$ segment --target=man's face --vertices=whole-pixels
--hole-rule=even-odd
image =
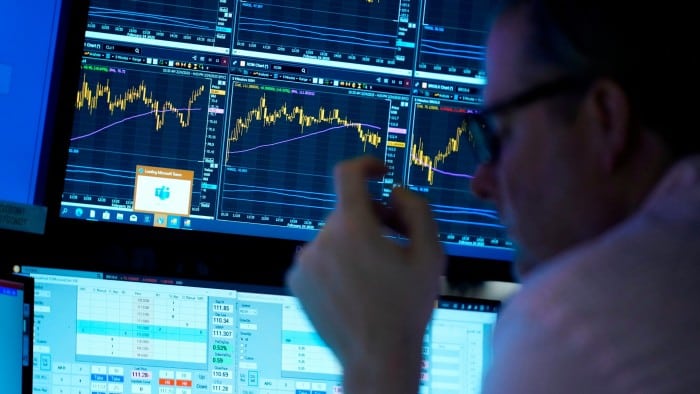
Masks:
[[[479,167],[471,188],[478,196],[495,201],[503,223],[507,226],[510,238],[521,248],[516,266],[521,273],[529,271],[532,264],[551,257],[594,233],[597,220],[589,216],[597,213],[597,204],[602,202],[596,182],[600,175],[599,168],[590,161],[596,154],[594,145],[586,139],[586,120],[583,114],[575,111],[573,118],[558,117],[553,107],[554,101],[562,98],[551,95],[493,116],[494,127],[501,139],[501,153],[497,162]],[[552,81],[565,75],[561,70],[528,67],[526,48],[528,22],[521,11],[502,16],[494,26],[488,41],[487,60],[488,83],[484,93],[485,107],[505,102],[535,86]]]

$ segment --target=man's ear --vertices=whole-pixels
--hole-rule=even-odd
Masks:
[[[621,164],[630,146],[630,140],[633,136],[631,130],[631,106],[627,94],[616,81],[604,77],[593,82],[587,93],[583,104],[588,118],[587,126],[591,128],[599,144],[602,163],[606,171],[612,171]]]

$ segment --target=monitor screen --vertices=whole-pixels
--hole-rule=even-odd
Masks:
[[[370,154],[384,160],[389,170],[383,178],[368,183],[374,199],[386,202],[393,187],[401,185],[427,196],[439,225],[439,237],[451,258],[509,262],[514,251],[494,208],[472,195],[469,182],[485,151],[483,139],[469,128],[467,118],[478,109],[486,75],[482,66],[489,0],[358,0],[341,2],[288,0],[274,1],[219,0],[162,2],[121,0],[90,0],[83,23],[75,24],[82,49],[75,57],[65,56],[72,70],[71,79],[62,85],[63,119],[55,126],[66,134],[65,161],[57,166],[60,194],[56,215],[64,222],[92,222],[154,231],[237,235],[269,241],[284,240],[299,244],[315,237],[335,203],[332,170],[337,161]]]
[[[2,382],[2,392],[8,394],[32,394],[32,380],[33,364],[32,360],[33,346],[33,323],[34,283],[33,278],[8,272],[0,273],[0,316],[2,316],[2,324],[0,324],[0,364],[0,382]]]
[[[33,233],[43,233],[47,211],[44,199],[48,152],[51,136],[46,127],[51,127],[52,116],[51,89],[56,46],[60,42],[61,0],[41,0],[36,2],[6,1],[0,3],[0,55],[0,116],[3,120],[0,135],[0,166],[5,169],[0,177],[0,229]]]
[[[34,278],[36,285],[35,300],[34,393],[174,393],[202,394],[209,393],[249,394],[258,393],[308,393],[329,394],[342,392],[342,368],[332,352],[314,330],[297,299],[289,295],[284,288],[240,283],[229,283],[100,271],[90,271],[31,265],[21,267],[21,272]],[[421,377],[421,393],[445,393],[480,394],[483,376],[492,359],[492,335],[500,310],[500,300],[446,296],[438,299],[424,337],[423,366]]]

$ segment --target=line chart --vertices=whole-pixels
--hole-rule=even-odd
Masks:
[[[475,233],[474,228],[478,228],[481,235],[489,235],[497,239],[503,239],[505,235],[494,206],[475,197],[470,191],[472,175],[479,164],[478,157],[483,157],[485,148],[483,139],[468,128],[468,115],[477,109],[465,105],[437,104],[430,102],[417,102],[414,111],[414,130],[410,151],[408,178],[408,183],[413,188],[424,191],[430,202],[441,233],[457,236],[463,236]]]
[[[84,69],[81,80],[75,92],[73,133],[70,142],[68,164],[64,192],[68,195],[92,196],[113,201],[113,205],[130,205],[133,198],[135,172],[138,165],[192,170],[196,174],[195,181],[200,182],[203,157],[205,150],[210,94],[211,79],[195,77],[173,79],[173,77],[159,72],[133,69],[114,69],[93,67]]]
[[[326,2],[316,2],[311,9],[309,3],[296,0],[285,0],[274,2],[239,2],[237,18],[235,25],[235,48],[274,54],[285,54],[299,57],[377,65],[386,65],[410,67],[413,56],[413,49],[402,43],[413,43],[415,29],[404,28],[409,21],[416,6],[405,0]]]
[[[203,132],[206,126],[206,112],[209,81],[195,78],[179,79],[174,83],[159,74],[140,73],[118,74],[105,74],[86,71],[76,95],[75,108],[75,126],[72,138],[72,147],[87,148],[97,148],[127,154],[142,154],[178,158],[200,159],[203,146]]]
[[[230,47],[232,31],[230,13],[226,12],[229,0],[201,0],[197,2],[165,2],[157,0],[133,0],[117,4],[109,0],[92,0],[88,13],[88,30],[100,33],[106,33],[120,36],[139,37],[156,40],[189,43],[210,47],[214,46],[226,48]]]
[[[308,91],[243,84],[239,84],[234,88],[232,108],[239,109],[232,112],[225,152],[225,167],[220,208],[224,215],[243,212],[254,215],[261,214],[321,220],[334,203],[333,187],[331,178],[333,165],[341,160],[365,154],[384,156],[390,104],[389,100],[377,99],[374,106],[360,106],[359,101],[368,99],[337,93]]]
[[[427,0],[424,5],[421,40],[419,40],[418,61],[418,69],[465,76],[483,76],[483,63],[485,56],[485,43],[487,28],[487,18],[488,0]]]

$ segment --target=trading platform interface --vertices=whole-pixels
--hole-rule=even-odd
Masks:
[[[487,0],[357,0],[340,2],[287,0],[273,1],[215,0],[171,3],[91,0],[80,77],[71,93],[75,112],[60,213],[62,217],[150,226],[308,240],[321,228],[335,201],[332,178],[332,166],[340,160],[367,154],[383,159],[389,169],[386,175],[369,186],[374,197],[385,202],[394,186],[403,185],[428,197],[448,254],[509,260],[513,249],[494,208],[470,194],[470,180],[485,151],[483,137],[469,128],[468,116],[479,109],[481,90],[486,81],[483,65]]]
[[[80,271],[28,266],[21,271],[35,278],[34,393],[110,393],[194,394],[217,393],[255,394],[330,394],[342,392],[342,369],[334,355],[315,331],[297,299],[285,293],[284,289],[236,284],[149,277],[137,275]],[[421,394],[443,393],[480,394],[482,378],[492,358],[492,334],[501,304],[497,301],[466,298],[445,297],[436,301],[434,312],[424,338]]]

